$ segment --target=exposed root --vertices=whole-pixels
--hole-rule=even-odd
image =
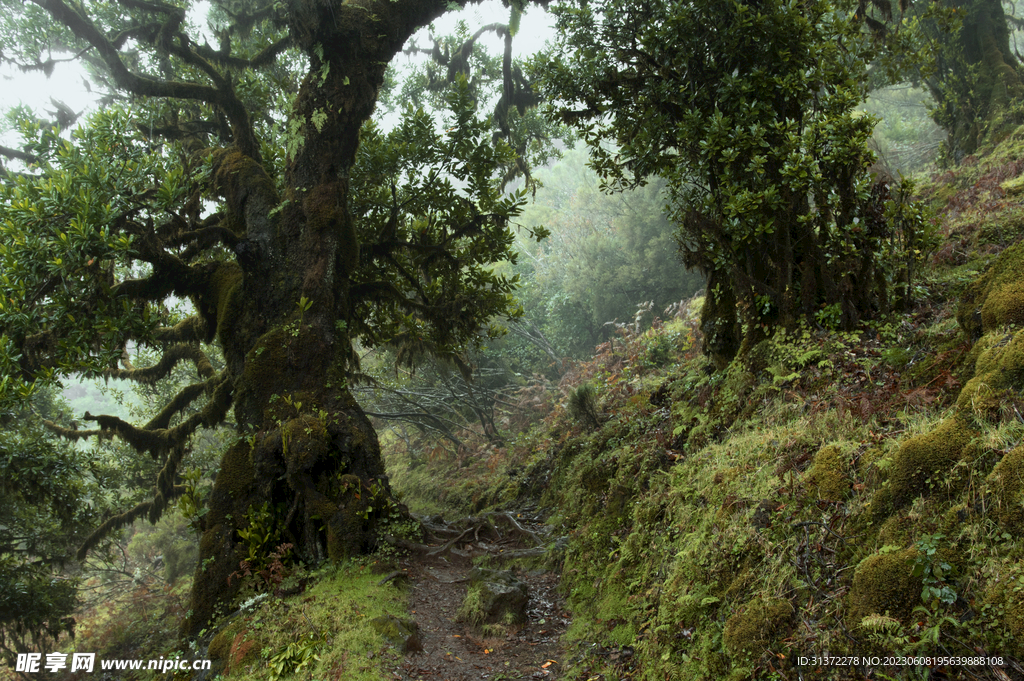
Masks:
[[[428,542],[434,542],[441,545],[414,542],[384,534],[383,540],[397,548],[428,557],[452,554],[462,557],[472,557],[474,550],[510,559],[544,556],[551,548],[558,548],[566,543],[564,537],[551,539],[546,532],[537,531],[524,527],[510,512],[491,512],[476,516],[470,516],[449,525],[439,515],[420,519]],[[470,552],[456,548],[460,544],[466,544]],[[522,548],[523,543],[530,545]],[[510,549],[510,545],[519,547]]]

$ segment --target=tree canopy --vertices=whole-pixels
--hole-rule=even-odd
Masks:
[[[554,114],[586,135],[597,171],[613,186],[641,185],[654,176],[666,179],[684,261],[706,273],[709,288],[702,320],[708,350],[720,364],[735,355],[744,340],[749,348],[773,326],[791,327],[800,320],[847,328],[888,309],[898,269],[878,256],[903,227],[913,232],[899,243],[918,238],[914,221],[890,224],[885,218],[887,190],[881,183],[872,188],[869,167],[874,159],[866,146],[874,121],[853,111],[865,95],[870,45],[851,7],[825,1],[805,3],[702,0],[695,2],[604,0],[600,2],[564,3],[555,9],[563,39],[555,55],[538,65],[548,99],[560,102]]]

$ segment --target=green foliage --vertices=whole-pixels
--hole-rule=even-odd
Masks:
[[[115,476],[108,463],[59,440],[40,423],[43,418],[66,423],[71,419],[54,385],[45,385],[37,390],[30,404],[35,413],[28,410],[14,411],[0,407],[0,576],[0,655],[11,664],[14,654],[28,650],[50,650],[59,635],[74,628],[71,616],[78,604],[78,578],[61,573],[82,535],[105,508],[100,489],[101,480]]]
[[[590,429],[595,429],[599,427],[601,422],[597,407],[597,397],[594,388],[588,383],[583,383],[570,391],[567,408],[568,413],[581,424]]]
[[[917,542],[917,554],[914,561],[912,576],[922,580],[922,587],[921,600],[927,605],[932,604],[937,601],[949,605],[953,604],[958,596],[946,580],[952,570],[950,564],[942,560],[937,554],[939,543],[946,536],[940,533],[922,535]]]
[[[164,515],[155,525],[137,527],[127,547],[128,554],[137,564],[147,565],[162,561],[164,578],[171,586],[180,578],[193,572],[197,563],[198,549],[195,534],[190,531],[189,525],[181,513],[172,512]]]
[[[866,91],[866,62],[871,49],[851,11],[832,2],[748,4],[737,0],[709,0],[697,3],[608,1],[555,10],[564,38],[555,56],[539,64],[550,97],[568,101],[555,114],[585,133],[596,169],[610,186],[634,186],[655,175],[667,179],[673,220],[680,226],[679,241],[684,261],[708,275],[709,295],[703,321],[707,347],[720,366],[739,350],[741,336],[752,346],[771,326],[793,327],[801,317],[809,320],[824,310],[823,320],[846,330],[890,305],[888,287],[893,275],[878,267],[880,245],[891,229],[883,217],[884,190],[871,187],[867,169],[873,158],[866,145],[874,119],[853,113]],[[641,50],[608,51],[604,45],[643,45]]]
[[[504,275],[492,265],[501,260],[516,261],[509,222],[525,204],[525,191],[503,194],[493,174],[495,167],[514,158],[512,150],[504,143],[492,144],[487,120],[478,116],[464,78],[445,96],[453,124],[444,135],[437,131],[432,118],[423,110],[406,109],[401,123],[386,135],[370,122],[363,130],[352,182],[354,197],[352,210],[367,241],[380,234],[417,245],[404,253],[375,260],[354,278],[356,285],[387,281],[388,287],[405,293],[400,297],[368,297],[357,306],[347,328],[369,348],[391,342],[400,349],[398,361],[408,363],[428,352],[450,357],[468,342],[481,342],[478,332],[482,323],[496,315],[515,317],[522,313],[512,296],[519,277]],[[502,334],[501,327],[492,322],[485,327],[487,338]],[[433,304],[410,304],[409,298],[416,293]],[[411,278],[409,272],[426,272],[425,282]],[[547,233],[538,227],[531,234],[539,240]],[[448,257],[436,258],[436,249],[444,249]],[[465,184],[465,189],[456,188],[455,179]]]
[[[270,672],[269,681],[277,681],[283,677],[302,672],[304,668],[313,666],[320,659],[319,652],[328,642],[326,632],[308,632],[297,641],[289,642],[282,651],[271,657],[268,661]]]

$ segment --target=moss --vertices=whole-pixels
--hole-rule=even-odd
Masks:
[[[270,399],[275,395],[295,394],[310,386],[299,383],[305,378],[321,377],[326,369],[324,354],[325,350],[324,341],[313,333],[304,333],[294,325],[277,326],[261,336],[247,355],[241,379],[238,383],[235,405],[236,415],[241,410],[240,422],[276,421],[295,414],[294,410],[277,400]]]
[[[986,590],[984,600],[987,609],[993,612],[1005,629],[1007,652],[1018,657],[1024,655],[1024,587],[1024,575],[1022,571],[1024,565],[1018,563],[999,573],[997,578],[993,579]]]
[[[212,662],[211,669],[215,669],[227,671],[235,641],[241,632],[243,626],[241,621],[236,618],[214,635],[208,647],[207,656]]]
[[[316,499],[311,505],[311,510],[321,518],[326,520],[328,558],[335,563],[359,554],[370,539],[371,529],[368,522],[370,513],[369,506],[369,495],[364,488],[359,477],[350,473],[338,476],[336,484],[331,486],[330,493],[331,499],[338,499],[337,504],[320,495],[316,495]]]
[[[507,634],[509,630],[526,621],[526,609],[529,597],[526,584],[518,580],[510,571],[492,570],[478,567],[473,569],[469,574],[470,585],[463,603],[457,614],[457,619],[478,628],[487,635]]]
[[[229,580],[229,576],[238,569],[239,563],[244,557],[241,546],[234,541],[234,529],[226,524],[217,523],[205,530],[200,540],[200,553],[201,561],[193,585],[190,614],[181,622],[181,634],[183,638],[195,638],[199,633],[217,614],[218,608],[237,593],[239,586],[239,580]]]
[[[996,288],[988,294],[981,308],[981,318],[983,329],[992,329],[1007,325],[1024,325],[1024,280],[1017,280],[1005,284]]]
[[[891,470],[889,490],[895,508],[902,507],[927,490],[929,482],[932,478],[952,469],[959,461],[966,447],[977,433],[964,419],[957,415],[946,420],[931,432],[915,436],[903,442],[894,457]]]
[[[703,349],[718,370],[724,370],[739,351],[741,335],[739,323],[736,314],[737,305],[731,283],[718,281],[722,277],[716,271],[710,274],[704,302],[702,307],[700,328],[704,338]]]
[[[371,627],[378,633],[404,653],[423,651],[422,641],[418,623],[410,619],[397,617],[389,614],[369,620]]]
[[[994,387],[991,382],[997,377],[991,373],[981,376],[976,376],[965,385],[957,399],[957,413],[965,419],[971,419],[984,423],[995,423],[999,421],[1002,408],[1008,395],[1008,391]]]
[[[904,622],[908,620],[915,606],[920,602],[922,582],[920,577],[913,577],[913,562],[917,555],[916,547],[895,552],[873,554],[861,562],[856,570],[849,595],[848,626],[852,628],[857,627],[865,616],[873,614],[887,614]]]
[[[261,164],[234,147],[215,150],[211,156],[212,168],[216,185],[227,199],[230,210],[236,217],[244,212],[246,198],[257,193],[262,195],[273,204],[278,203],[277,194],[273,179],[266,173]],[[237,220],[237,224],[244,227],[245,220]]]
[[[999,326],[1004,315],[1011,317],[1021,312],[1021,292],[1018,283],[1024,268],[1024,242],[1020,242],[1004,250],[996,260],[975,283],[971,285],[963,295],[957,313],[957,320],[961,327],[972,338],[976,339]],[[990,296],[994,299],[988,310],[987,321],[984,312]]]
[[[1002,353],[1001,349],[1013,339],[1013,334],[997,332],[991,332],[984,335],[973,347],[967,359],[974,372],[972,375],[978,376],[990,373],[997,368],[998,360]]]
[[[816,453],[811,467],[808,472],[805,480],[809,493],[822,500],[838,502],[842,501],[849,493],[852,485],[850,478],[846,473],[844,459],[838,447],[834,445],[829,445],[821,449]]]
[[[1019,445],[1005,455],[994,468],[986,480],[995,494],[997,503],[993,509],[993,513],[1000,525],[1012,534],[1024,534],[1024,445]]]
[[[878,534],[878,544],[883,545],[905,547],[913,542],[915,526],[913,521],[904,513],[896,513],[887,519],[880,528]]]
[[[304,414],[285,423],[281,428],[282,442],[285,460],[290,471],[306,471],[328,454],[330,447],[329,435],[323,421],[308,414]]]
[[[760,657],[766,644],[779,636],[785,629],[791,620],[794,612],[792,605],[787,600],[775,598],[767,599],[756,597],[740,608],[738,612],[731,616],[725,624],[723,640],[726,649],[734,660],[741,662],[748,663]]]
[[[966,383],[957,400],[957,412],[964,418],[974,418],[993,423],[1000,419],[1003,407],[1010,396],[1010,392],[1024,387],[1024,331],[1019,331],[1011,335],[1000,332],[987,333],[978,343],[979,349],[976,356],[974,376]]]

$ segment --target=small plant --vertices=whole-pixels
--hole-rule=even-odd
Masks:
[[[269,658],[270,677],[271,681],[276,681],[286,676],[300,672],[320,659],[320,652],[328,642],[326,631],[310,631],[304,635],[297,641],[288,644],[283,651]]]
[[[247,514],[248,526],[237,531],[239,536],[247,547],[247,562],[256,563],[265,553],[276,533],[274,518],[270,504],[265,501],[262,505],[251,507]]]
[[[182,475],[185,491],[177,500],[178,511],[188,520],[189,524],[198,537],[202,534],[202,520],[207,510],[199,485],[202,477],[202,471],[197,468],[186,472]]]
[[[914,563],[913,576],[922,578],[922,601],[927,605],[937,600],[946,604],[953,604],[958,596],[945,580],[952,569],[950,565],[936,556],[939,541],[944,538],[944,534],[939,533],[931,535],[924,535],[917,542],[918,555]]]
[[[574,419],[590,429],[597,429],[600,425],[600,419],[597,408],[596,390],[588,383],[583,383],[570,392],[568,402],[568,412]]]
[[[284,563],[292,549],[294,545],[290,543],[283,543],[271,552],[265,561],[265,565],[261,568],[255,567],[254,561],[247,559],[240,562],[238,571],[233,572],[228,578],[229,583],[234,578],[242,578],[255,577],[257,581],[256,587],[258,591],[270,592],[283,582],[287,574],[288,570]]]
[[[297,304],[300,314],[300,325],[304,323],[304,313],[310,309],[312,305],[312,301],[307,298],[306,296],[302,296]]]

